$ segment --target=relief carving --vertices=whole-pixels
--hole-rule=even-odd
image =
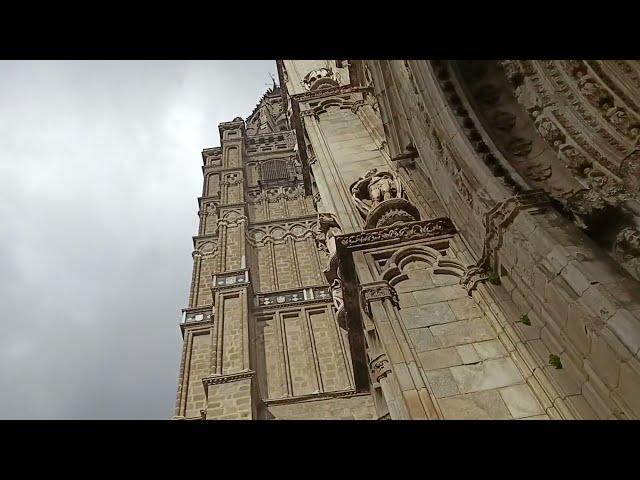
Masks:
[[[622,230],[617,236],[614,245],[614,255],[625,269],[637,280],[640,280],[640,232],[639,228],[629,227]]]

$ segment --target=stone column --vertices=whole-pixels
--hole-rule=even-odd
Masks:
[[[365,314],[365,331],[367,339],[367,353],[369,358],[372,380],[381,385],[392,419],[437,419],[438,415],[429,391],[418,366],[419,365],[405,329],[397,314],[399,306],[397,292],[386,280],[367,284],[361,285],[361,296],[362,308]]]

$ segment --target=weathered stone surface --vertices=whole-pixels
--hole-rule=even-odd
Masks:
[[[457,385],[449,369],[445,368],[446,369],[436,370],[426,372],[429,384],[434,395],[438,398],[454,395],[460,393]]]
[[[521,384],[503,388],[499,390],[503,400],[510,412],[513,418],[524,418],[544,414],[543,409],[532,393],[529,387],[525,384]]]
[[[502,357],[507,355],[506,351],[502,345],[498,340],[483,341],[485,342],[474,343],[473,345],[479,356],[483,360]]]
[[[463,320],[446,324],[433,326],[430,330],[441,343],[443,347],[454,346],[469,343],[493,339],[494,335],[490,327],[482,317],[477,319]]]
[[[462,420],[466,419],[485,420],[491,420],[510,419],[512,418],[499,393],[495,391],[480,392],[444,398],[439,401],[445,419],[453,419]]]
[[[515,384],[523,381],[522,377],[513,363],[512,359],[506,358],[489,360],[477,365],[465,365],[454,367],[450,369],[452,375],[461,393],[467,393],[498,388]]]
[[[463,364],[463,362],[456,348],[445,348],[447,349],[442,349],[425,352],[418,354],[423,367],[426,370],[435,370]]]

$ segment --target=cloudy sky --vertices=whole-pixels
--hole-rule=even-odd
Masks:
[[[202,187],[201,149],[220,145],[217,125],[239,115],[246,119],[270,82],[269,73],[276,74],[275,61],[58,61],[18,62],[0,61],[0,356],[0,419],[167,419],[173,415],[181,341],[179,330],[180,309],[186,306],[191,272],[192,237],[197,231],[197,199]]]

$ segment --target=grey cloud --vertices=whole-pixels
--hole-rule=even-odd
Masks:
[[[62,62],[0,62],[0,298],[2,333],[0,340],[0,418],[168,418],[173,414],[181,341],[178,327],[179,309],[186,304],[191,271],[191,237],[197,229],[197,201],[202,185],[200,150],[219,144],[217,124],[240,115],[246,118],[268,86],[268,72],[276,73],[274,61],[154,62]]]

